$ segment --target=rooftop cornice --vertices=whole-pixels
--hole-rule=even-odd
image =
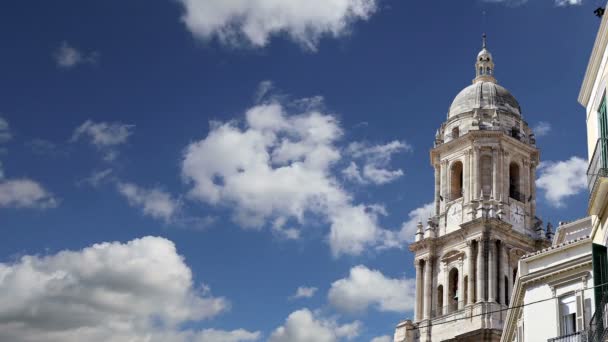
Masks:
[[[608,43],[608,16],[603,16],[601,22],[594,44],[592,51],[578,97],[578,101],[582,106],[587,107],[594,85],[596,81],[604,52]]]

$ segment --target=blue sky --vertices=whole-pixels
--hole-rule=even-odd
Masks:
[[[17,341],[45,338],[59,341],[84,340],[234,341],[305,341],[306,332],[316,341],[387,341],[397,321],[412,316],[412,255],[406,248],[413,224],[428,215],[424,205],[432,200],[433,179],[428,150],[454,96],[474,78],[473,64],[484,31],[496,64],[496,78],[519,99],[525,120],[536,129],[543,163],[539,171],[538,215],[548,222],[572,220],[585,215],[587,196],[585,185],[586,156],[584,112],[576,99],[600,20],[592,14],[601,1],[433,1],[361,0],[301,1],[142,0],[136,1],[4,3],[0,12],[0,40],[5,48],[0,56],[0,193],[0,337]]]

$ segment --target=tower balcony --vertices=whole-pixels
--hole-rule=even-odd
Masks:
[[[604,200],[608,192],[608,139],[604,138],[601,138],[597,140],[591,160],[589,164],[587,172],[588,188],[590,192],[588,211],[589,215],[598,215],[604,206]]]

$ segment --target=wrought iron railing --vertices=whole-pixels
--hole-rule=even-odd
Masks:
[[[577,332],[553,338],[547,340],[547,342],[586,342],[586,334],[582,331],[578,331],[580,332]]]
[[[599,177],[608,177],[608,139],[604,138],[601,138],[597,140],[591,160],[588,167],[587,172],[588,188],[590,192],[593,192],[594,187]]]
[[[590,320],[589,327],[587,335],[587,342],[604,342],[608,337],[608,317],[607,313],[608,305],[608,293],[604,293],[599,303],[596,303],[596,309]],[[602,287],[594,289],[598,292]]]

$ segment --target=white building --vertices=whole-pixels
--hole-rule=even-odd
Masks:
[[[590,234],[592,242],[595,301],[596,305],[594,315],[589,327],[590,333],[590,341],[604,341],[608,336],[608,286],[602,286],[608,283],[608,252],[606,247],[608,243],[608,117],[606,98],[606,89],[608,82],[608,15],[604,15],[599,28],[585,75],[578,99],[579,103],[585,107],[585,114],[587,130],[588,155],[589,165],[587,173],[590,195],[588,207],[588,213],[592,218],[592,229]]]
[[[420,222],[415,240],[409,247],[415,254],[416,282],[416,303],[414,320],[403,321],[396,328],[394,342],[431,341],[499,341],[502,331],[520,256],[550,246],[539,219],[535,216],[536,206],[535,171],[539,161],[539,154],[532,131],[524,120],[518,102],[508,90],[498,84],[494,76],[494,60],[487,48],[484,35],[483,46],[475,61],[475,77],[472,84],[464,88],[454,99],[449,110],[446,122],[442,124],[435,137],[435,145],[430,154],[435,173],[435,212],[424,227]]]
[[[549,341],[554,342],[571,342],[586,341],[588,327],[593,311],[594,293],[593,289],[591,240],[589,236],[591,229],[591,218],[587,217],[577,221],[559,226],[551,247],[526,255],[519,260],[519,273],[515,284],[501,342]]]

